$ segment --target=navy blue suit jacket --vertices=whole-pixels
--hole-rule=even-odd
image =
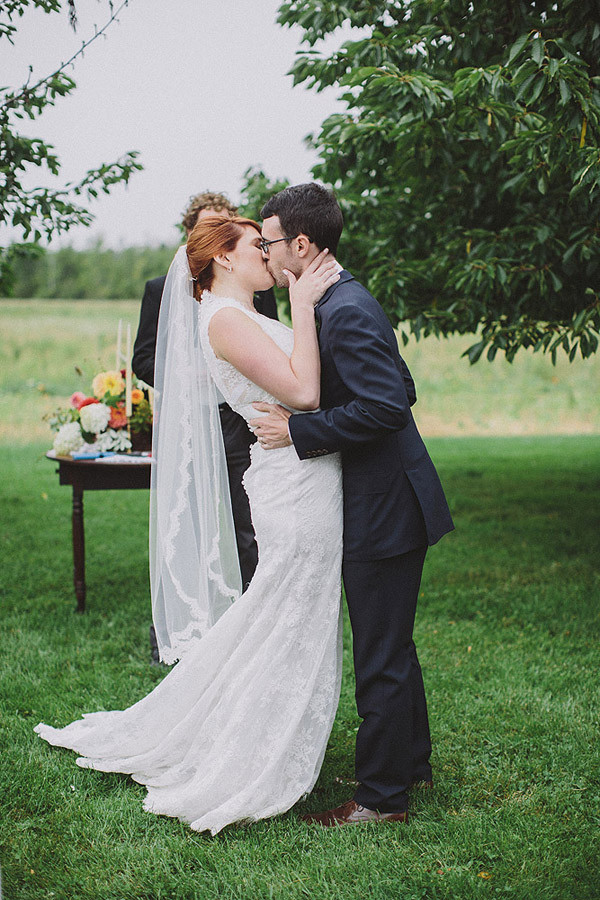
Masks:
[[[321,410],[313,413],[295,414],[290,419],[290,433],[299,456],[302,460],[341,450],[343,469],[344,503],[344,557],[350,560],[386,559],[435,542],[454,527],[439,478],[414,421],[410,407],[416,400],[414,382],[399,352],[396,335],[379,303],[348,271],[342,270],[339,281],[328,290],[316,306],[321,362]]]

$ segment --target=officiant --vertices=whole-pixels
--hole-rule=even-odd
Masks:
[[[232,507],[243,588],[245,590],[253,576],[257,564],[258,552],[251,520],[248,498],[242,484],[242,478],[250,463],[249,450],[255,439],[243,419],[226,404],[222,403],[219,407],[220,417],[227,462]],[[154,367],[157,330],[160,306],[166,274],[146,282],[141,308],[138,330],[134,346],[132,366],[136,376],[150,386],[154,386]],[[216,214],[237,215],[237,209],[222,193],[204,192],[191,197],[182,217],[182,226],[188,237],[199,219]],[[258,312],[273,319],[277,319],[277,308],[273,288],[255,293],[254,304]],[[158,651],[152,625],[150,639],[153,661],[158,663]]]

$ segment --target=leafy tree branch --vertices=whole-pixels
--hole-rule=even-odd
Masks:
[[[49,239],[77,225],[89,225],[94,218],[86,205],[101,193],[109,193],[114,185],[128,182],[134,171],[142,169],[136,151],[131,151],[114,162],[101,164],[87,172],[79,181],[69,182],[60,188],[32,188],[25,186],[30,173],[38,169],[57,177],[60,173],[60,162],[52,146],[40,138],[31,138],[20,133],[18,120],[35,119],[59,98],[65,97],[76,88],[75,81],[63,71],[78,59],[89,45],[107,30],[128,3],[124,0],[117,9],[109,1],[110,19],[65,62],[51,74],[31,85],[26,84],[18,89],[0,88],[0,227],[11,227],[18,239],[4,240],[0,246],[0,295],[9,294],[13,285],[15,259],[39,252],[39,242],[42,237]],[[48,14],[61,13],[64,7],[60,0],[8,0],[0,10],[0,38],[11,42],[17,30],[16,20],[30,9],[36,9]],[[71,23],[76,25],[74,0],[68,0],[67,6]]]
[[[479,341],[466,351],[471,363],[502,350],[510,361],[521,348],[547,351],[554,361],[558,352],[586,357],[597,350],[600,325],[600,21],[595,0],[515,0],[502,4],[487,0],[474,4],[450,0],[356,0],[352,4],[330,0],[288,0],[279,7],[280,24],[301,26],[307,48],[299,53],[291,72],[295,81],[320,90],[331,85],[341,88],[345,109],[329,117],[309,141],[321,157],[312,174],[337,190],[347,223],[340,257],[382,302],[392,320],[418,336],[478,332]],[[362,30],[331,55],[314,48],[343,22]]]

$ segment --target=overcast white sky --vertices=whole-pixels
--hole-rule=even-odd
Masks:
[[[237,202],[245,169],[251,165],[261,166],[271,177],[286,176],[294,183],[308,180],[317,156],[303,145],[303,137],[343,105],[333,89],[320,93],[293,86],[287,73],[300,46],[301,31],[276,25],[276,13],[281,0],[132,0],[106,34],[93,43],[70,71],[78,88],[33,122],[24,122],[22,132],[52,142],[62,163],[61,181],[78,179],[91,167],[114,160],[128,150],[139,150],[144,171],[133,175],[129,187],[116,186],[108,197],[102,196],[91,208],[97,216],[91,228],[75,228],[60,241],[82,248],[100,235],[110,247],[178,241],[174,226],[190,194],[207,189],[223,191]],[[77,0],[79,27],[74,35],[65,15],[29,12],[20,20],[14,48],[4,40],[0,60],[0,84],[16,87],[25,82],[29,64],[34,66],[33,80],[51,72],[109,17],[107,2]],[[29,185],[52,183],[37,172]],[[329,46],[336,48],[345,36],[338,32]]]

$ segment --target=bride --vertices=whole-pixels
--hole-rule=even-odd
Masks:
[[[338,278],[336,261],[323,250],[298,280],[289,272],[293,330],[254,311],[252,294],[274,284],[265,262],[259,225],[249,219],[212,216],[200,221],[171,264],[162,300],[157,343],[155,426],[151,503],[150,553],[153,614],[162,660],[178,663],[149,695],[126,710],[91,713],[61,729],[41,723],[34,730],[50,744],[76,750],[80,767],[127,774],[147,787],[145,810],[180,818],[195,830],[216,833],[231,822],[250,822],[285,812],[315,785],[338,704],[341,669],[341,607],[342,493],[339,455],[301,462],[293,447],[267,451],[258,442],[252,446],[250,466],[244,478],[259,550],[258,568],[245,594],[241,589],[218,408],[224,400],[247,421],[258,417],[252,401],[278,402],[300,412],[319,406],[320,368],[313,305]]]

